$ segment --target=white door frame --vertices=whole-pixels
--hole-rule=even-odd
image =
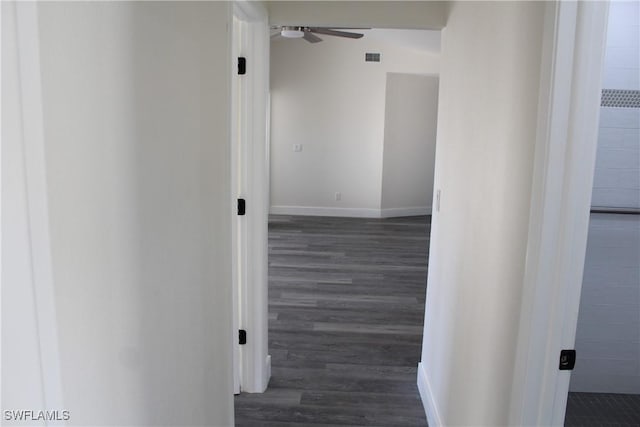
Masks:
[[[233,215],[235,219],[232,226],[233,297],[234,303],[234,392],[261,393],[266,389],[270,376],[271,365],[268,353],[267,245],[269,193],[268,132],[269,49],[270,43],[267,11],[261,3],[252,1],[234,1],[231,58],[233,70],[231,102],[232,106],[231,178]],[[238,197],[246,200],[246,216],[237,216],[235,208]],[[246,57],[246,75],[237,75],[237,57]],[[241,347],[238,343],[238,332],[241,328],[247,332],[247,343]]]
[[[31,283],[21,283],[20,286],[31,287],[33,291],[37,329],[37,336],[42,384],[32,386],[41,388],[45,409],[64,409],[61,369],[57,325],[49,221],[45,150],[43,109],[38,18],[38,10],[36,2],[17,2],[9,6],[4,12],[11,14],[15,13],[15,20],[18,63],[22,126],[22,138],[20,142],[23,148],[24,164],[24,189],[27,202],[28,245],[30,250]],[[47,421],[46,425],[65,425],[65,421]]]
[[[510,412],[510,425],[563,426],[571,371],[559,371],[560,350],[574,348],[577,319],[584,266],[597,142],[602,73],[606,36],[608,2],[560,2],[547,3],[543,49],[538,129],[534,165],[527,251],[519,335]]]
[[[535,154],[524,286],[510,415],[510,425],[563,425],[570,371],[558,371],[559,350],[573,348],[579,303],[588,228],[590,202],[596,149],[602,67],[606,34],[608,2],[558,2],[546,4],[542,70],[539,96],[538,131]],[[240,323],[246,326],[250,339],[242,351],[242,381],[247,383],[246,391],[262,392],[268,383],[270,365],[266,351],[267,337],[267,236],[269,176],[268,140],[264,122],[269,68],[268,29],[261,11],[256,25],[255,18],[248,19],[252,26],[263,27],[247,46],[250,52],[262,54],[262,64],[252,63],[260,68],[254,101],[249,104],[255,106],[248,128],[254,134],[248,146],[247,163],[250,167],[246,192],[248,201],[246,261],[246,282],[240,282]]]

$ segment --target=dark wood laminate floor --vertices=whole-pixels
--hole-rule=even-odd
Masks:
[[[269,226],[269,348],[272,359],[272,378],[265,394],[241,394],[235,398],[236,426],[360,425],[377,426],[425,426],[426,421],[416,384],[416,368],[420,358],[423,323],[429,226],[429,216],[388,219],[362,219],[315,217],[271,216]]]
[[[635,427],[640,426],[640,395],[622,394],[600,393],[569,392],[565,418],[565,427]]]

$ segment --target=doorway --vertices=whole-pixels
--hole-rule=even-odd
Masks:
[[[640,8],[638,2],[612,2],[610,6],[602,87],[598,144],[591,204],[588,239],[576,333],[576,351],[578,356],[569,389],[565,425],[595,425],[640,424],[640,134],[640,91],[639,70]]]
[[[313,420],[337,424],[349,418],[353,424],[372,415],[393,425],[426,422],[415,382],[421,350],[428,242],[428,217],[432,196],[438,78],[428,74],[437,70],[437,53],[424,48],[420,53],[391,41],[381,42],[376,31],[364,32],[363,40],[334,40],[327,36],[322,43],[310,44],[303,40],[274,40],[272,46],[271,92],[272,106],[272,210],[269,253],[270,351],[273,366],[270,386],[264,396],[242,395],[235,403],[238,422],[251,420],[252,414],[274,422]],[[367,62],[367,53],[379,54],[379,61]],[[407,41],[423,32],[410,32]],[[398,38],[403,31],[388,31]],[[439,31],[430,36],[439,39]]]

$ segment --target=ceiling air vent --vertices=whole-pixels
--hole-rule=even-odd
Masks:
[[[380,53],[365,53],[365,62],[379,62],[381,61],[381,57]]]

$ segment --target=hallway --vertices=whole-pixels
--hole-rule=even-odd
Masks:
[[[269,226],[269,350],[272,357],[272,378],[265,394],[241,394],[235,398],[236,426],[321,424],[328,425],[427,425],[416,384],[416,369],[420,356],[426,286],[426,268],[430,217],[366,219],[290,216],[271,216]]]

